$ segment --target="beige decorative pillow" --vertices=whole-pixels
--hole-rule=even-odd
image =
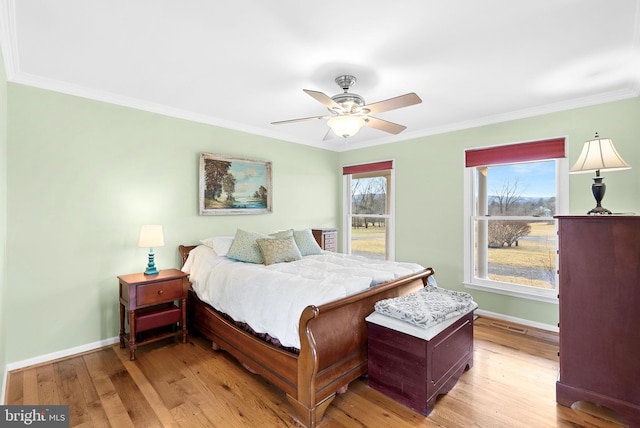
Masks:
[[[264,264],[269,265],[282,262],[289,262],[301,259],[301,254],[292,236],[285,238],[257,239],[256,241],[264,259]]]

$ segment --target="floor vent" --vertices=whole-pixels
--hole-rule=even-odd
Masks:
[[[521,334],[527,334],[527,329],[510,325],[497,322],[491,322],[491,326],[518,333]]]

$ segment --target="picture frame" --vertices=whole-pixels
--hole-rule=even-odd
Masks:
[[[201,153],[199,171],[199,215],[230,215],[263,214],[272,212],[272,166],[270,162],[209,153]]]

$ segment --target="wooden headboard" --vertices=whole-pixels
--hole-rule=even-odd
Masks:
[[[184,245],[179,245],[178,249],[182,259],[182,265],[184,265],[185,264],[190,251],[197,247],[197,245],[186,246]]]

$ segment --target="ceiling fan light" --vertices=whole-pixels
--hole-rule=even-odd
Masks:
[[[343,115],[341,116],[336,116],[329,119],[327,123],[330,128],[339,136],[346,138],[350,137],[355,135],[365,123],[363,118],[358,116]]]

